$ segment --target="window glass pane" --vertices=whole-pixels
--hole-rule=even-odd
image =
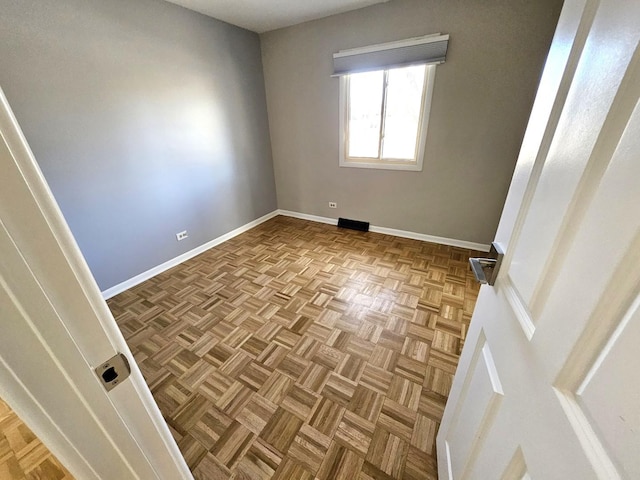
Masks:
[[[349,82],[350,89],[349,98],[348,157],[379,158],[379,141],[381,117],[381,108],[383,92],[384,71],[377,71],[354,74],[350,75]]]
[[[425,77],[425,66],[421,65],[389,70],[388,78],[383,147],[382,158],[389,159],[414,160],[421,113],[422,99]]]

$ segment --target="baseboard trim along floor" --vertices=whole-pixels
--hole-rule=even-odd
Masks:
[[[101,292],[104,299],[108,299],[141,283],[224,242],[257,226],[278,215],[296,218],[333,225],[337,225],[338,219],[285,210],[277,209],[263,216],[214,239],[202,245],[180,255]],[[371,225],[369,231],[371,232],[411,239],[488,252],[490,245],[448,238],[389,228]]]
[[[263,223],[279,214],[279,210],[275,210],[259,218],[237,228],[204,244],[137,275],[108,289],[101,292],[104,299],[108,299],[141,283],[163,272],[200,254]]]
[[[452,246],[487,252],[490,250],[490,245],[455,239],[401,230],[372,225],[368,228],[370,232],[378,233],[412,239]],[[337,225],[338,219],[307,214],[280,209],[277,214],[281,215],[313,221],[326,224]]]

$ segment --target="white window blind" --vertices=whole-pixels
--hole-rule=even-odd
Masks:
[[[333,55],[334,72],[332,76],[336,77],[361,72],[378,70],[410,65],[425,64],[437,64],[445,62],[449,38],[449,34],[433,34],[404,40],[339,51]]]

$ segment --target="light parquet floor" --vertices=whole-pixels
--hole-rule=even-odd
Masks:
[[[115,297],[108,303],[196,479],[364,479],[436,479],[435,438],[479,289],[468,267],[468,257],[476,253],[468,250],[372,233],[362,233],[288,217],[277,217]]]
[[[0,480],[36,480],[40,479],[53,480],[74,480],[71,475],[22,421],[10,407],[0,399]]]

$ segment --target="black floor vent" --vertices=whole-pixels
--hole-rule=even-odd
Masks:
[[[355,220],[340,218],[338,220],[338,227],[351,229],[365,232],[369,231],[369,222],[364,222]]]

